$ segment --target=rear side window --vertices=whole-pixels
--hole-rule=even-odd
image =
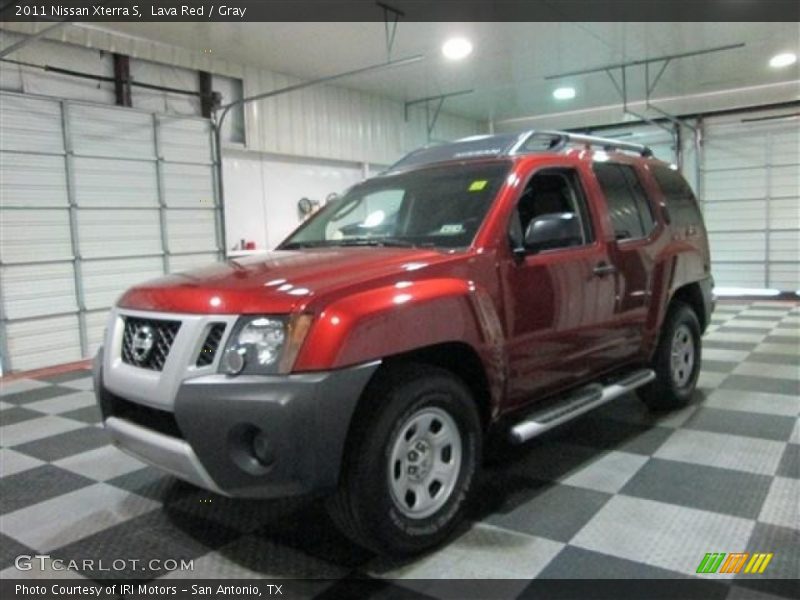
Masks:
[[[636,239],[646,237],[655,228],[655,222],[650,204],[634,168],[627,165],[608,163],[595,163],[594,172],[605,195],[616,239],[620,240],[629,239]]]
[[[695,225],[702,224],[702,216],[691,188],[679,172],[663,165],[652,165],[651,171],[658,185],[664,196],[667,210],[672,224],[678,226]]]

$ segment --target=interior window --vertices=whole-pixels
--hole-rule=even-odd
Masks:
[[[596,163],[593,168],[605,196],[617,240],[644,238],[649,233],[655,225],[649,202],[634,170],[629,166],[610,163]]]
[[[569,213],[575,215],[579,220],[582,232],[581,239],[568,241],[547,247],[547,249],[583,245],[592,241],[592,232],[584,195],[576,172],[569,169],[550,169],[537,173],[531,178],[519,199],[516,211],[512,218],[510,229],[511,242],[514,247],[520,247],[524,245],[525,232],[533,220],[544,215]]]

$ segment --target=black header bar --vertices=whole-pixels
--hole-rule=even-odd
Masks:
[[[800,3],[796,0],[392,0],[390,4],[406,22],[441,21],[547,22],[566,21],[623,22],[628,21],[719,22],[800,21]],[[322,21],[334,22],[357,21],[384,21],[387,13],[381,3],[374,0],[51,0],[0,0],[0,21],[70,20],[91,22],[118,21],[164,21],[271,22]]]

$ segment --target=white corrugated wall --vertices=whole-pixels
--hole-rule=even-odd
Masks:
[[[713,269],[717,285],[723,287],[768,288],[791,292],[800,289],[800,119],[796,116],[781,116],[793,112],[784,110],[759,113],[743,113],[705,119],[702,171],[702,188],[706,223],[710,233]]]
[[[215,260],[221,255],[210,122],[204,119],[156,115],[136,110],[0,92],[0,279],[4,341],[4,366],[18,371],[78,360],[90,356],[100,344],[107,311],[124,289],[141,281]]]

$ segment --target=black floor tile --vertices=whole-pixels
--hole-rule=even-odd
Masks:
[[[515,507],[509,510],[501,507],[486,519],[488,523],[508,529],[563,542],[569,541],[603,506],[613,495],[605,493],[555,483],[541,486]]]
[[[738,366],[739,363],[733,362],[715,360],[705,359],[702,360],[702,371],[716,372],[721,373],[729,373]]]
[[[642,425],[609,419],[588,417],[564,426],[555,439],[573,444],[590,446],[602,450],[616,450],[648,455],[652,455],[667,439],[674,430],[662,427]]]
[[[710,348],[714,348],[728,350],[747,351],[751,351],[755,349],[758,343],[737,342],[733,342],[717,340],[713,340],[703,339],[703,347]]]
[[[763,574],[748,574],[741,572],[735,577],[735,585],[779,596],[796,599],[800,590],[800,584],[798,580],[798,565],[800,565],[800,531],[763,523],[756,523],[746,550],[751,553],[774,553]]]
[[[776,472],[776,475],[782,477],[800,479],[800,445],[796,444],[787,444]],[[800,570],[797,575],[800,576]],[[797,502],[800,503],[800,498]]]
[[[773,334],[766,336],[762,343],[794,344],[796,346],[800,341],[800,335],[775,335],[773,331]]]
[[[0,533],[0,570],[13,565],[16,558],[21,555],[25,555],[34,556],[36,552],[10,537]]]
[[[128,491],[163,503],[172,500],[183,497],[187,494],[194,492],[198,489],[182,481],[152,467],[147,466],[143,468],[112,479],[105,482],[106,483]]]
[[[93,480],[78,475],[51,465],[42,465],[37,467],[15,474],[0,479],[0,514],[5,514],[93,484]]]
[[[361,568],[368,562],[375,558],[375,554],[355,544],[335,527],[320,502],[315,502],[303,507],[282,519],[273,521],[252,534],[279,545],[286,546],[312,557],[349,570]]]
[[[0,411],[0,426],[6,426],[15,424],[34,418],[43,417],[42,413],[18,406],[14,406]]]
[[[562,549],[540,573],[538,578],[555,579],[663,579],[686,578],[687,575],[661,568],[568,545]]]
[[[52,556],[66,560],[90,557],[110,565],[115,559],[136,560],[141,561],[135,565],[128,562],[126,570],[83,572],[87,576],[94,579],[123,578],[141,578],[150,579],[164,574],[163,571],[152,570],[150,561],[154,559],[179,561],[195,559],[237,538],[240,534],[213,522],[204,521],[177,511],[154,510],[145,514],[97,533],[51,552]]]
[[[95,405],[91,405],[82,408],[58,414],[59,417],[67,418],[83,422],[89,424],[96,424],[102,421],[102,417],[99,407]]]
[[[621,490],[622,494],[683,506],[752,519],[757,517],[768,494],[772,478],[768,476],[654,458],[648,461]]]
[[[107,433],[103,429],[92,426],[88,426],[83,428],[25,443],[14,447],[14,450],[45,461],[52,462],[76,454],[101,447],[110,443],[110,439]]]
[[[684,428],[766,439],[785,442],[789,439],[797,420],[792,417],[751,412],[737,411],[701,407],[683,424]]]
[[[49,399],[68,394],[73,394],[77,391],[72,388],[63,387],[56,385],[43,387],[6,395],[2,397],[2,401],[12,404],[22,405],[41,400]]]

